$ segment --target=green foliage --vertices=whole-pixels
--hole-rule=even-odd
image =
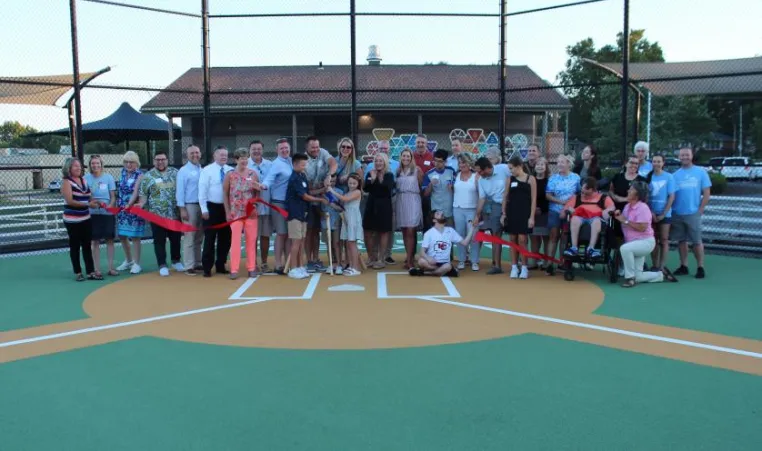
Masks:
[[[622,171],[620,167],[608,167],[610,168],[606,168],[602,169],[602,178],[610,180],[617,174]]]
[[[25,137],[25,135],[39,132],[38,130],[30,126],[23,125],[17,121],[7,121],[0,125],[0,148],[6,148],[10,147],[17,148],[42,148],[47,150],[52,153],[59,153],[60,146],[69,144],[69,139],[65,137],[48,135],[36,138]]]
[[[618,82],[618,78],[597,67],[583,61],[583,59],[589,59],[600,62],[621,62],[623,46],[623,34],[619,32],[615,46],[609,44],[597,49],[592,38],[588,38],[566,48],[569,57],[566,62],[565,70],[558,74],[559,83],[576,86],[564,88],[564,93],[568,96],[572,106],[569,119],[570,123],[570,129],[576,138],[590,142],[596,134],[593,129],[593,112],[602,100],[602,95],[610,97],[601,91],[605,88],[613,89],[620,93],[618,86],[600,86],[605,82]],[[663,52],[658,42],[652,43],[644,38],[645,30],[631,30],[629,42],[630,62],[664,62]]]
[[[721,174],[717,173],[710,173],[709,175],[712,185],[710,191],[712,195],[722,194],[727,190],[728,184],[726,177]]]
[[[652,136],[650,146],[652,151],[669,151],[678,148],[681,144],[687,143],[699,148],[702,142],[712,139],[710,134],[718,128],[717,119],[710,114],[705,97],[696,96],[660,98],[652,105],[654,113],[652,115]]]

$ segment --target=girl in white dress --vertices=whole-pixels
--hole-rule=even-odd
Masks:
[[[357,241],[363,238],[362,216],[360,210],[360,203],[362,196],[361,186],[362,181],[359,175],[355,173],[351,173],[348,177],[347,183],[348,189],[347,193],[343,195],[338,193],[331,186],[328,190],[342,202],[345,210],[343,213],[340,240],[346,242],[349,264],[351,266],[342,273],[346,276],[356,276],[362,274],[359,270],[360,266],[360,258],[357,245]]]

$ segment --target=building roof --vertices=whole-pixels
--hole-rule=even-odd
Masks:
[[[152,114],[141,114],[126,102],[123,102],[118,109],[105,118],[82,125],[82,136],[85,141],[108,141],[115,143],[126,141],[165,140],[169,135],[170,123]],[[68,128],[53,131],[33,133],[25,136],[34,137],[48,135],[57,135],[66,136],[70,133]],[[177,125],[172,124],[175,138],[180,138],[180,129]]]
[[[654,96],[708,95],[762,93],[762,57],[749,58],[724,60],[683,62],[629,63],[629,74],[631,81],[641,84],[651,91]],[[622,63],[598,63],[621,76],[622,72]]]
[[[211,69],[212,112],[291,112],[295,110],[349,111],[351,103],[351,88],[350,66],[264,66],[260,67],[217,67]],[[414,92],[357,92],[358,108],[362,110],[406,110],[410,111],[441,110],[493,110],[499,107],[499,67],[495,65],[381,65],[377,66],[356,66],[357,89],[406,89]],[[567,99],[554,89],[527,66],[507,66],[506,101],[508,110],[569,109],[570,104]],[[169,113],[173,115],[201,113],[203,103],[202,90],[203,74],[201,68],[192,68],[176,80],[142,107],[143,112]],[[495,89],[491,92],[427,92],[414,90],[432,90]],[[292,92],[295,90],[331,90],[344,92]],[[264,93],[240,92],[245,90],[279,91]],[[168,90],[188,90],[193,92],[172,92]]]

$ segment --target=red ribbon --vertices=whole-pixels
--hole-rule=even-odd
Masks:
[[[549,261],[549,262],[559,264],[563,263],[562,261],[549,256],[532,252],[522,247],[515,243],[504,240],[500,237],[487,234],[482,231],[478,231],[474,237],[474,241],[487,242],[499,245],[507,246],[517,251],[521,255],[529,259],[533,259]]]
[[[103,208],[110,213],[115,215],[122,211],[132,214],[168,230],[182,233],[191,232],[196,232],[200,230],[190,225],[178,220],[169,219],[150,212],[136,206],[126,208],[120,207],[108,207],[102,203]],[[236,222],[248,219],[256,210],[256,204],[262,204],[267,206],[277,213],[287,218],[288,212],[259,198],[252,198],[247,202],[245,215],[234,220],[204,228],[205,229],[219,229],[227,227]]]

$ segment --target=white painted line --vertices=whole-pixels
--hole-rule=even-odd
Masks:
[[[243,300],[242,295],[257,281],[259,277],[256,277],[247,279],[236,292],[229,297],[229,300]]]
[[[755,352],[701,343],[649,334],[579,322],[532,314],[500,309],[496,308],[441,299],[438,297],[418,296],[417,299],[445,304],[497,313],[541,321],[588,329],[655,341],[676,344],[684,346],[703,349],[761,359],[762,359],[762,353]]]
[[[455,298],[459,298],[461,297],[459,292],[450,278],[451,277],[441,277],[441,280],[447,290],[449,296],[447,297]]]
[[[264,297],[231,304],[226,304],[210,307],[175,313],[157,316],[135,320],[92,327],[70,331],[40,336],[0,343],[1,348],[61,338],[88,333],[131,326],[198,314],[214,311],[244,306],[262,302],[274,300],[273,298]]]
[[[317,273],[310,276],[310,280],[304,292],[301,296],[287,296],[283,297],[273,296],[266,297],[271,300],[311,300],[315,292],[322,274]],[[259,299],[262,297],[243,297],[243,295],[261,276],[247,279],[235,293],[230,296],[228,300],[252,300]]]
[[[403,275],[408,276],[409,272],[379,272],[377,275],[377,299],[413,299],[420,298],[420,295],[389,295],[388,293],[387,280],[386,275]],[[446,289],[448,294],[446,295],[430,295],[439,298],[459,298],[461,297],[458,291],[449,277],[439,277]]]

